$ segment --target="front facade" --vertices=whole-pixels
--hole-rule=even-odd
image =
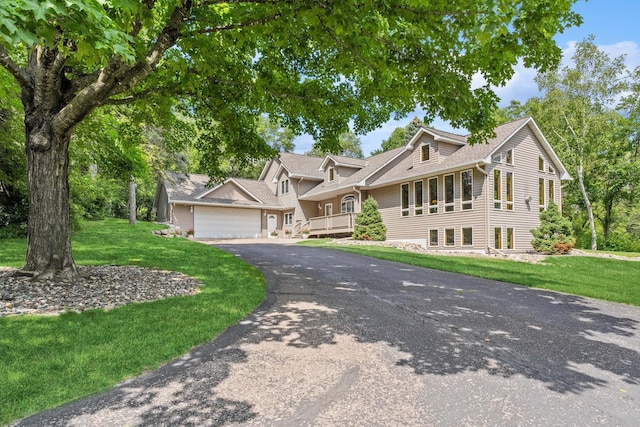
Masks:
[[[387,229],[387,240],[410,241],[435,250],[514,251],[532,251],[530,229],[539,227],[539,215],[552,201],[561,207],[561,182],[570,178],[566,170],[532,119],[526,118],[497,127],[495,137],[486,144],[469,145],[465,137],[427,128],[421,128],[407,145],[366,159],[355,159],[332,155],[323,158],[284,153],[266,164],[258,180],[230,179],[211,189],[205,188],[206,176],[192,175],[188,178],[174,175],[159,185],[156,197],[158,220],[172,223],[185,231],[192,228],[198,238],[278,237],[295,236],[308,231],[312,236],[351,235],[355,217],[367,197],[375,197]]]

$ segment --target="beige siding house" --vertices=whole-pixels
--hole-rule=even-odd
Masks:
[[[498,126],[495,137],[486,144],[469,145],[466,137],[425,127],[421,128],[406,146],[363,159],[329,155],[323,158],[283,153],[266,164],[258,180],[231,179],[211,188],[206,188],[207,178],[201,175],[183,176],[172,174],[157,186],[156,201],[158,220],[172,223],[185,231],[193,227],[196,238],[273,237],[300,236],[304,231],[313,236],[350,235],[353,231],[355,215],[360,212],[363,200],[371,196],[378,202],[389,240],[410,241],[435,250],[512,251],[532,251],[530,230],[539,226],[539,213],[553,201],[561,207],[561,182],[571,178],[531,117]]]

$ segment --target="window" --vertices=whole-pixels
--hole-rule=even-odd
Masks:
[[[429,193],[429,213],[433,214],[438,213],[438,177],[428,179]]]
[[[421,162],[424,162],[430,160],[430,144],[426,144],[421,146],[421,152],[420,150],[421,156]]]
[[[415,215],[423,215],[423,181],[414,181],[414,211]]]
[[[462,228],[462,245],[473,245],[473,229],[471,228]]]
[[[284,225],[292,225],[293,223],[293,213],[291,212],[284,214]]]
[[[355,202],[355,196],[351,195],[348,195],[343,198],[341,202],[341,213],[352,213],[356,210],[354,210]]]
[[[445,197],[445,212],[454,212],[454,174],[444,176],[444,183],[445,189],[444,187]]]
[[[501,171],[495,168],[494,173],[494,209],[502,209],[502,202],[501,175]]]
[[[289,191],[289,181],[288,179],[284,179],[281,183],[281,194],[287,194]]]
[[[506,209],[510,211],[514,211],[514,193],[513,172],[507,172],[506,175]]]
[[[462,171],[460,176],[461,180],[461,197],[462,195],[461,208],[463,210],[468,210],[472,209],[473,187],[473,170]]]
[[[507,249],[514,249],[514,229],[512,228],[507,228]]]
[[[430,230],[429,231],[429,246],[438,246],[439,242],[438,230],[436,229],[432,229]]]
[[[545,170],[545,162],[543,158],[541,157],[539,157],[539,163],[538,170],[544,172]]]
[[[401,216],[404,217],[409,216],[409,185],[410,184],[406,183],[401,185]]]
[[[329,167],[328,170],[328,181],[334,181],[335,176],[335,172],[333,167]]]
[[[494,248],[497,249],[502,249],[502,228],[498,227],[497,226],[494,230]]]
[[[509,165],[513,165],[514,164],[513,153],[513,149],[510,149],[506,151],[506,156],[505,163]]]
[[[545,183],[543,178],[539,178],[539,201],[540,211],[543,211],[545,207]]]
[[[445,229],[445,244],[448,246],[454,246],[455,244],[455,234],[454,229]]]
[[[496,163],[498,164],[502,162],[502,153],[497,153],[499,154],[495,154],[492,159],[494,163]]]
[[[550,165],[548,167],[548,172],[553,174],[554,172],[555,174],[555,169]]]
[[[548,183],[548,193],[549,203],[555,203],[555,185],[554,180],[549,180]]]

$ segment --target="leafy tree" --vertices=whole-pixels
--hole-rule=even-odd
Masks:
[[[564,218],[558,208],[554,203],[550,203],[549,205],[540,215],[541,224],[538,228],[530,231],[534,237],[532,245],[537,252],[548,254],[563,254],[572,249],[575,245],[575,241],[572,235],[572,224],[568,219]]]
[[[633,143],[624,119],[616,109],[620,97],[629,90],[628,71],[624,63],[624,56],[613,58],[598,49],[591,37],[577,45],[573,60],[574,65],[538,75],[536,79],[540,89],[545,92],[545,97],[527,103],[530,111],[539,121],[545,134],[575,177],[582,205],[586,211],[591,235],[591,249],[597,249],[597,237],[595,203],[599,203],[602,210],[601,221],[607,239],[612,219],[613,206],[616,200],[625,197],[629,178],[638,172],[638,164],[629,157]]]
[[[386,233],[387,229],[383,222],[379,211],[377,202],[373,197],[369,196],[363,203],[361,212],[356,215],[353,239],[358,240],[365,240],[382,241],[386,240]]]
[[[362,159],[364,156],[361,146],[361,140],[352,132],[347,132],[340,135],[338,139],[339,146],[339,150],[329,150],[336,154],[347,157]],[[311,150],[305,153],[307,155],[319,157],[326,155],[329,151],[327,150],[323,150],[322,145],[316,144]]]
[[[374,155],[406,145],[417,132],[425,123],[417,117],[413,117],[415,118],[404,127],[396,127],[388,139],[383,141],[380,149],[374,151],[370,154]]]
[[[321,3],[296,0],[255,1],[165,0],[130,2],[115,0],[52,0],[45,2],[3,2],[0,24],[0,65],[6,68],[20,85],[25,118],[29,203],[28,245],[25,268],[40,277],[77,277],[71,250],[69,218],[68,150],[74,130],[93,110],[106,105],[120,105],[144,99],[144,105],[170,105],[193,117],[199,130],[198,148],[206,151],[205,164],[214,176],[223,172],[218,163],[223,154],[244,161],[274,153],[258,134],[254,117],[264,113],[278,119],[295,133],[309,133],[326,148],[337,148],[337,136],[346,131],[351,122],[358,133],[367,132],[394,115],[401,117],[420,105],[430,119],[438,115],[455,126],[467,128],[478,141],[490,135],[495,125],[490,114],[498,100],[489,85],[501,85],[513,75],[513,66],[521,61],[544,72],[558,63],[561,53],[552,36],[582,19],[570,9],[575,0],[547,0],[544,5],[497,0],[364,3],[351,0],[329,0]],[[482,74],[488,85],[472,89],[472,78]]]

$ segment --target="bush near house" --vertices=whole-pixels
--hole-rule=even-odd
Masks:
[[[379,211],[377,201],[372,197],[370,196],[363,202],[362,211],[356,215],[353,237],[354,240],[365,240],[382,241],[386,240],[387,227],[383,224],[381,215]]]
[[[546,254],[565,254],[575,246],[575,240],[572,234],[572,225],[570,221],[562,216],[558,208],[554,203],[551,203],[540,215],[541,222],[540,227],[531,231],[534,237],[532,245],[536,251]]]

